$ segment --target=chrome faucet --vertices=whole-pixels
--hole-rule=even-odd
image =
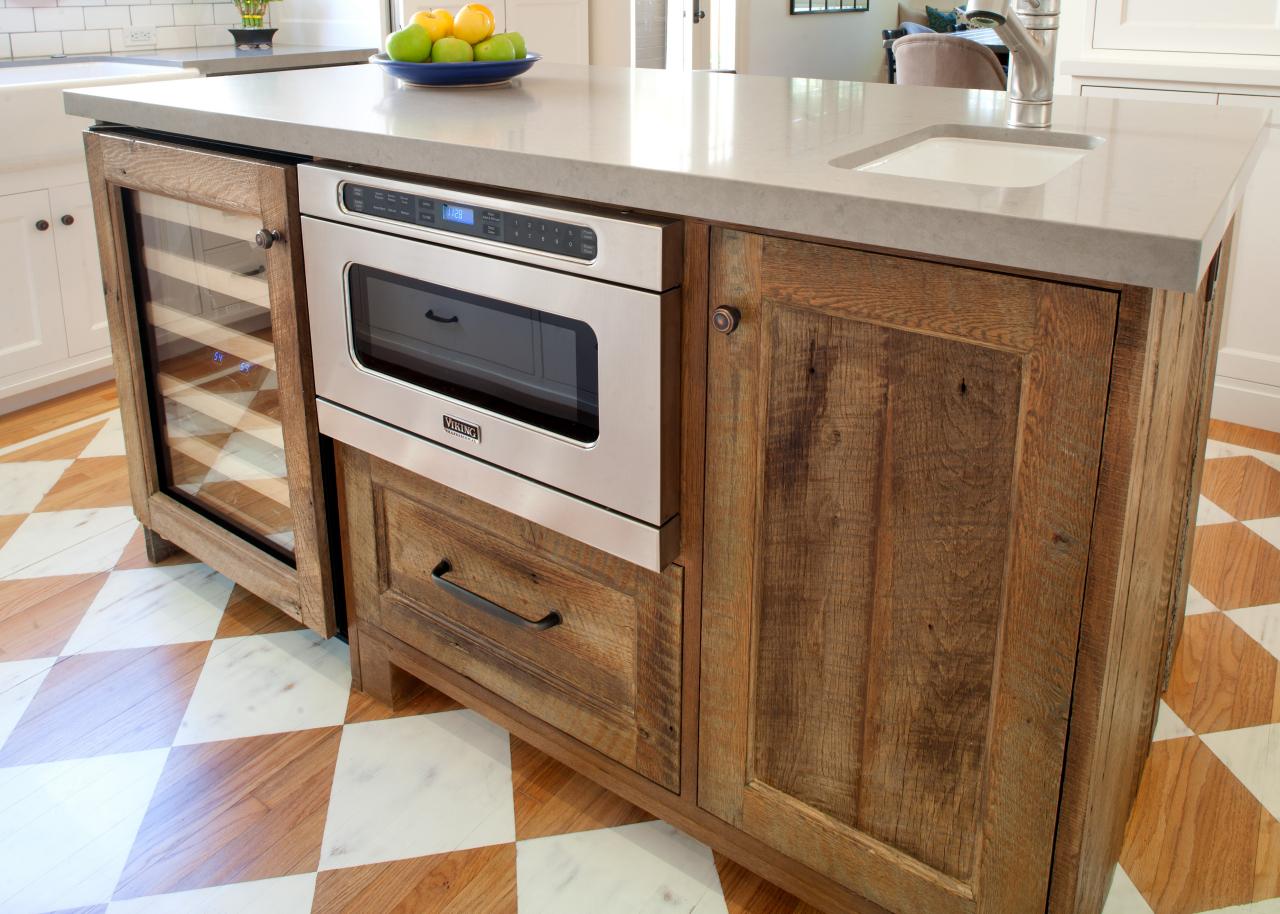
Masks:
[[[1059,24],[1060,0],[969,0],[965,15],[972,25],[993,27],[1009,49],[1009,69],[1008,92],[1010,107],[1008,121],[1010,126],[1044,128],[1050,126],[1051,120],[1057,39]]]

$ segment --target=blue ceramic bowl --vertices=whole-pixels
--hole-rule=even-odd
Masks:
[[[531,52],[523,60],[501,61],[477,61],[450,63],[426,63],[400,62],[389,59],[385,53],[377,53],[369,59],[371,63],[379,65],[389,74],[406,83],[417,86],[446,87],[478,86],[500,84],[527,72],[542,56]]]

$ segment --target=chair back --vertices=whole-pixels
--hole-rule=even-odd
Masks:
[[[896,65],[896,84],[917,85],[1005,91],[1007,82],[1006,74],[996,55],[990,48],[954,35],[930,34],[906,35],[894,41],[892,49]]]

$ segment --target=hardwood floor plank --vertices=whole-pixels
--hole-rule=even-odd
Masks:
[[[1280,845],[1275,840],[1276,821],[1196,736],[1159,742],[1153,746],[1127,831],[1120,863],[1157,914],[1194,914],[1280,895]]]
[[[516,914],[515,844],[502,844],[438,855],[322,872],[318,876],[312,914],[492,914]]]
[[[78,458],[81,453],[106,424],[107,420],[102,421],[7,454],[0,457],[0,462],[12,462],[35,461]]]
[[[304,628],[302,624],[237,584],[232,591],[216,634],[214,638],[225,638],[296,630]]]
[[[129,487],[127,459],[122,456],[78,458],[67,469],[36,507],[36,511],[54,511],[115,506],[127,506],[131,503]]]
[[[165,747],[172,743],[209,649],[209,642],[100,652],[62,658],[54,666],[0,752],[0,767],[5,767]]]
[[[114,896],[128,898],[314,871],[317,867],[341,728],[322,728],[173,748]]]
[[[1280,551],[1239,523],[1208,525],[1197,528],[1192,563],[1191,584],[1220,609],[1231,609],[1280,602]]]
[[[0,662],[58,655],[79,624],[86,610],[107,580],[107,573],[34,578],[12,581],[0,581]]]
[[[518,840],[652,821],[655,817],[629,803],[512,735],[511,740],[511,762],[515,804],[516,836]]]
[[[817,909],[803,902],[719,853],[714,852],[715,863],[729,914],[824,914]]]
[[[108,411],[117,405],[116,389],[113,380],[5,415],[0,416],[0,447],[11,445],[86,418]]]
[[[1210,421],[1208,436],[1212,439],[1274,453],[1280,453],[1280,433],[1246,426],[1215,419]]]
[[[1280,662],[1223,613],[1204,613],[1186,618],[1182,643],[1177,654],[1164,700],[1175,713],[1197,733],[1235,729],[1274,722],[1277,685],[1280,678]]]
[[[1206,462],[1203,475],[1202,494],[1239,520],[1245,520],[1280,516],[1280,472],[1252,456],[1214,459]]]

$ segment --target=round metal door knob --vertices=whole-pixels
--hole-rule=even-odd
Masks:
[[[61,224],[65,226],[70,226],[74,224],[75,220],[74,216],[70,214],[64,214],[60,219]]]
[[[725,307],[718,307],[712,314],[711,321],[713,328],[719,332],[726,334],[732,333],[737,327],[740,321],[740,313],[737,308]]]
[[[262,249],[268,249],[272,247],[275,242],[281,240],[282,236],[278,230],[262,228],[255,235],[255,244]]]
[[[47,220],[41,219],[35,223],[35,228],[39,231],[43,232],[48,230],[50,228],[50,224]]]

